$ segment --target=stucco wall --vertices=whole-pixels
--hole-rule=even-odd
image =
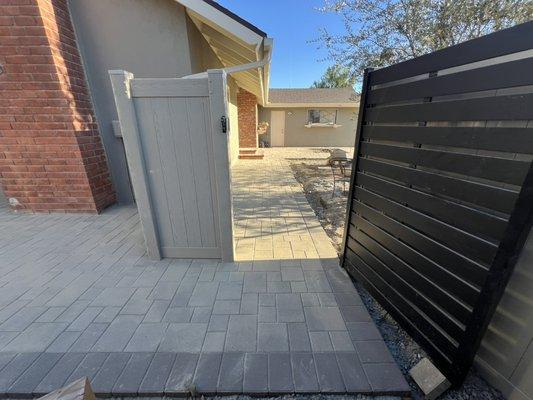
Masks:
[[[357,119],[357,108],[350,109],[346,108],[338,108],[337,123],[342,126],[335,128],[305,128],[308,117],[308,108],[260,108],[259,117],[259,122],[266,121],[271,125],[271,111],[285,111],[285,147],[306,147],[323,146],[350,147],[354,145]],[[266,139],[270,142],[270,126],[266,135]]]
[[[508,285],[483,341],[477,356],[476,364],[481,373],[489,382],[502,391],[506,398],[510,400],[518,400],[533,399],[533,233],[530,233],[516,266],[512,277]]]
[[[189,50],[187,18],[183,7],[172,0],[69,0],[69,6],[85,68],[102,137],[108,158],[114,185],[120,202],[124,203],[131,202],[133,198],[129,182],[125,155],[122,140],[114,137],[111,121],[118,120],[108,73],[108,69],[124,69],[133,73],[137,77],[163,78],[184,76],[194,72]],[[196,68],[201,64],[199,60],[194,60]]]

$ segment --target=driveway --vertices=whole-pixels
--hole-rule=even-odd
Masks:
[[[363,305],[347,274],[339,268],[335,252],[283,157],[275,152],[268,152],[264,160],[241,161],[234,169],[237,263],[222,263],[206,260],[163,260],[156,263],[145,258],[138,217],[134,207],[115,207],[98,216],[76,215],[26,215],[0,211],[0,395],[25,397],[44,394],[80,377],[87,376],[98,395],[146,396],[183,395],[192,390],[205,394],[359,393],[405,395],[409,389]]]

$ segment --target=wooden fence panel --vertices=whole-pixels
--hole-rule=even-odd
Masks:
[[[366,70],[364,80],[345,230],[342,263],[349,273],[363,284],[411,335],[425,347],[435,363],[454,385],[460,384],[468,372],[486,328],[504,290],[531,226],[533,217],[533,72],[533,22],[524,24],[380,70]]]

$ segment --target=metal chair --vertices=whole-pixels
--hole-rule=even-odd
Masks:
[[[343,193],[346,192],[346,183],[350,183],[351,174],[352,160],[344,157],[340,158],[333,158],[333,157],[328,160],[328,162],[331,168],[334,182],[333,190],[332,195],[332,199],[335,195],[335,191],[338,183],[342,183],[343,187]]]

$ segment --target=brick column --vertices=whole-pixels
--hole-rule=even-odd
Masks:
[[[0,6],[0,63],[4,70],[0,77],[0,183],[13,208],[37,212],[98,212],[115,201],[115,195],[111,182],[104,150],[101,142],[67,5],[65,0],[4,0]]]
[[[257,122],[257,101],[256,96],[241,88],[240,87],[237,96],[238,121],[239,127],[239,148],[258,148]]]

